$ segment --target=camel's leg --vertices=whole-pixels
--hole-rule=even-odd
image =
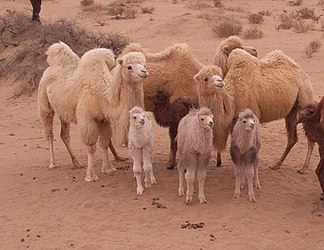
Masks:
[[[246,166],[245,171],[244,170],[248,185],[248,190],[249,200],[252,202],[256,202],[255,195],[253,188],[254,169],[253,165],[248,165],[250,166]]]
[[[186,200],[186,203],[189,204],[190,204],[193,198],[194,188],[194,186],[195,172],[194,168],[190,167],[191,168],[187,168],[187,170],[185,174],[185,178],[187,183]]]
[[[50,161],[49,168],[54,168],[58,166],[55,163],[54,151],[53,146],[53,141],[54,137],[53,132],[53,126],[54,112],[52,109],[48,111],[53,111],[51,112],[41,112],[41,119],[43,123],[44,127],[45,136],[48,142],[49,149],[50,155]]]
[[[94,181],[98,181],[99,179],[95,172],[94,165],[94,155],[96,151],[96,143],[98,139],[99,134],[99,130],[98,125],[93,119],[85,119],[88,117],[80,117],[78,120],[78,124],[80,131],[81,138],[83,142],[87,147],[88,160],[88,164],[86,172],[85,180],[89,182]]]
[[[217,158],[216,163],[216,167],[220,167],[222,163],[221,158],[221,153],[219,152],[217,152]]]
[[[61,119],[60,118],[61,124],[61,132],[60,136],[68,151],[70,155],[72,162],[74,166],[74,168],[81,168],[85,167],[84,165],[79,162],[76,158],[70,145],[70,125],[71,124],[67,123]]]
[[[185,174],[184,163],[182,157],[180,156],[177,168],[178,168],[179,178],[179,188],[178,190],[179,196],[184,196],[184,188]]]
[[[324,200],[324,148],[319,147],[320,159],[320,161],[315,171],[316,174],[318,178],[322,191],[322,195],[321,200]]]
[[[126,158],[119,156],[113,145],[111,140],[110,139],[109,147],[116,161],[125,161],[129,159],[127,158]]]
[[[96,151],[96,146],[95,144],[93,145],[87,145],[88,160],[88,164],[86,172],[85,180],[89,182],[95,181],[94,182],[99,180],[99,177],[96,175],[94,167],[94,155]]]
[[[269,167],[274,170],[275,170],[280,168],[283,162],[289,153],[290,151],[297,142],[298,141],[297,130],[297,108],[295,107],[293,107],[289,114],[286,116],[285,121],[286,125],[287,135],[288,138],[286,147],[281,157],[278,161],[277,163],[276,163],[272,166]]]
[[[197,171],[198,189],[198,197],[201,204],[207,204],[207,201],[205,197],[204,190],[205,181],[206,175],[206,169],[204,168],[199,168]]]
[[[176,138],[177,132],[177,126],[173,126],[171,125],[169,129],[170,147],[169,160],[167,164],[167,169],[174,169],[174,168],[176,164],[176,160],[177,146],[177,142],[175,138]]]
[[[136,179],[137,185],[137,195],[142,195],[144,190],[142,183],[141,174],[142,169],[141,165],[142,159],[142,149],[138,149],[133,147],[132,149],[131,147],[131,153],[133,161],[133,169],[134,175]]]
[[[243,167],[240,165],[236,165],[234,166],[235,182],[235,187],[234,196],[233,198],[235,199],[240,197],[240,190],[242,178],[244,178]]]
[[[254,170],[255,179],[254,177],[254,184],[255,188],[260,189],[261,187],[259,179],[259,175],[258,171],[259,161],[258,156],[253,164]]]
[[[110,125],[106,122],[101,122],[98,127],[99,129],[99,145],[102,151],[103,157],[101,172],[104,173],[111,173],[115,171],[117,171],[117,169],[113,167],[112,163],[110,161],[108,152],[108,148],[111,142],[111,132]]]
[[[307,154],[303,167],[299,170],[296,172],[303,174],[309,173],[309,166],[310,160],[314,147],[315,143],[311,141],[308,140],[308,149]]]
[[[157,184],[156,178],[155,178],[153,170],[152,161],[152,150],[151,145],[148,146],[148,145],[143,148],[143,167],[145,174],[145,187],[148,188],[152,185],[150,184]]]

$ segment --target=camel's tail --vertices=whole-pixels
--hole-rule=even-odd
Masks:
[[[58,42],[51,45],[46,52],[47,57],[47,61],[50,66],[65,66],[77,63],[78,62],[80,58],[73,51],[68,45],[62,42]]]

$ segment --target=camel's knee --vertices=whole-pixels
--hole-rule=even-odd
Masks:
[[[87,148],[87,152],[90,154],[95,154],[96,150],[96,144],[92,145],[88,145]]]

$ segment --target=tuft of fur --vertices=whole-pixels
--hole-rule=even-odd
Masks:
[[[260,188],[258,173],[258,166],[259,162],[258,158],[259,150],[261,146],[260,133],[260,124],[258,119],[250,109],[246,109],[238,114],[238,118],[233,128],[230,152],[231,157],[235,165],[235,171],[236,183],[235,187],[234,198],[238,198],[240,195],[240,190],[244,183],[245,177],[248,182],[248,188],[249,198],[252,203],[256,201],[254,192],[253,187],[253,179],[254,179],[256,188]]]
[[[186,97],[177,98],[174,102],[170,103],[170,96],[168,92],[162,90],[152,95],[148,96],[148,98],[154,105],[153,113],[156,121],[158,125],[169,128],[170,146],[170,150],[169,161],[167,165],[167,169],[174,169],[176,162],[177,143],[175,139],[177,134],[178,125],[180,121],[189,111],[190,107],[198,108],[198,100],[190,98],[191,97],[186,98]]]
[[[304,108],[300,114],[300,118],[299,121],[302,122],[305,134],[309,141],[313,142],[318,144],[319,148],[320,161],[315,171],[319,181],[322,191],[322,195],[321,199],[324,200],[324,98],[323,96],[319,103],[310,104]]]
[[[130,125],[128,136],[128,146],[130,154],[133,160],[133,171],[136,178],[137,184],[137,195],[142,195],[144,190],[141,179],[142,163],[143,161],[143,169],[145,173],[145,178],[144,180],[146,188],[150,188],[152,184],[157,183],[153,171],[152,163],[153,143],[153,131],[151,121],[148,115],[142,108],[135,106],[129,111],[129,115]]]
[[[206,175],[206,169],[211,155],[213,135],[212,131],[213,123],[213,116],[211,110],[204,107],[199,110],[193,109],[184,117],[181,120],[178,127],[178,133],[177,137],[179,158],[178,166],[179,178],[179,196],[184,196],[184,179],[188,180],[187,181],[186,202],[189,203],[192,201],[193,193],[193,184],[196,174],[199,185],[199,192],[198,196],[201,204],[207,203],[204,192],[204,183]],[[186,174],[183,173],[186,169]]]

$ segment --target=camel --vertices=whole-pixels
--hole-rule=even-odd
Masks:
[[[281,157],[270,169],[279,169],[290,151],[297,141],[297,114],[300,109],[314,102],[313,88],[308,76],[297,63],[287,56],[281,51],[277,50],[269,53],[263,58],[259,60],[241,49],[235,49],[230,54],[227,61],[228,71],[224,80],[224,88],[220,91],[216,91],[215,93],[223,104],[221,108],[220,113],[233,109],[235,115],[243,109],[248,108],[252,110],[261,123],[265,123],[283,118],[285,117],[288,140],[285,150]],[[298,171],[300,173],[307,173],[309,164],[310,155],[314,146],[313,142],[309,141],[308,146],[308,151],[303,168]],[[232,119],[228,119],[229,123],[226,127],[233,125]],[[194,77],[200,80],[199,74],[205,71],[203,70]]]
[[[68,131],[68,124],[72,123],[77,123],[80,130],[82,142],[87,146],[88,156],[88,165],[85,178],[87,182],[100,180],[95,172],[94,165],[94,154],[96,150],[96,143],[99,137],[99,144],[103,152],[103,160],[101,172],[106,173],[112,172],[116,170],[109,161],[108,150],[112,135],[118,144],[126,141],[129,126],[128,111],[135,105],[144,107],[144,100],[142,80],[148,76],[145,66],[145,57],[142,53],[136,52],[129,53],[122,57],[117,59],[117,65],[113,68],[115,64],[115,56],[109,49],[94,49],[85,53],[79,61],[76,69],[73,74],[64,78],[59,77],[60,69],[45,71],[39,85],[38,92],[38,103],[40,116],[45,128],[45,132],[50,148],[50,168],[55,167],[53,151],[53,118],[55,113],[57,113],[62,123],[62,133]],[[73,161],[75,158],[69,144],[69,140],[66,140],[66,145]],[[48,72],[53,77],[47,77]],[[62,137],[69,138],[69,134]]]
[[[147,61],[146,65],[150,75],[144,82],[145,110],[154,112],[154,106],[148,98],[148,96],[152,95],[161,90],[169,93],[171,105],[177,98],[189,99],[193,100],[198,98],[196,82],[191,78],[204,66],[193,54],[189,46],[184,43],[175,44],[158,53],[152,53],[137,43],[131,43],[124,49],[124,53],[131,51],[138,51],[145,54]],[[237,36],[231,36],[223,41],[217,51],[215,58],[222,58],[217,61],[222,61],[223,64],[230,52],[235,48],[239,48],[245,50],[255,56],[257,55],[257,50],[250,46],[243,45],[243,41]],[[217,155],[217,166],[221,166],[220,154]],[[173,162],[172,155],[172,150],[170,146],[169,162]]]

